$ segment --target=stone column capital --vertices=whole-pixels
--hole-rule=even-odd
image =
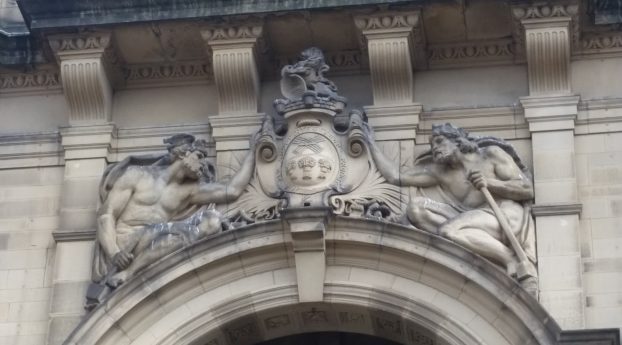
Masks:
[[[48,37],[49,44],[56,57],[61,61],[80,58],[102,57],[105,51],[112,46],[111,41],[111,32],[103,31],[99,32],[89,32],[74,34],[53,35]]]
[[[373,36],[387,34],[393,37],[411,33],[419,24],[420,20],[420,11],[412,11],[408,12],[380,12],[375,14],[355,16],[354,21],[356,26],[364,36],[372,35]]]
[[[225,49],[237,45],[254,45],[262,35],[263,31],[263,23],[256,23],[258,24],[242,25],[216,26],[217,27],[206,27],[201,30],[201,35],[206,44],[213,49]]]
[[[537,22],[549,22],[554,23],[563,20],[569,21],[573,19],[577,19],[578,11],[578,4],[543,4],[516,5],[512,7],[512,14],[514,18],[524,24],[529,24]]]

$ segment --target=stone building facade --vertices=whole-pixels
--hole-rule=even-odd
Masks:
[[[0,33],[0,344],[256,344],[298,334],[361,334],[400,344],[619,344],[622,321],[622,109],[622,39],[620,9],[613,1],[422,1],[243,1],[62,1],[26,0],[1,2],[0,13],[20,13],[28,30],[12,27]],[[378,147],[393,161],[407,167],[428,148],[433,124],[450,122],[477,135],[499,137],[512,144],[533,176],[538,282],[537,301],[501,270],[474,252],[434,235],[367,218],[345,218],[319,210],[283,212],[276,220],[228,230],[168,255],[124,283],[91,312],[84,309],[95,247],[100,181],[107,166],[133,156],[166,152],[163,139],[182,132],[208,141],[207,152],[219,181],[228,181],[239,169],[249,149],[249,139],[261,127],[265,114],[274,114],[273,100],[281,98],[281,68],[295,63],[298,53],[312,45],[323,50],[330,71],[325,73],[348,99],[348,108],[364,110]],[[401,186],[402,206],[417,192],[411,187]]]

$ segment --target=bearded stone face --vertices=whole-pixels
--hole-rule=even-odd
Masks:
[[[435,135],[430,140],[433,160],[437,163],[444,164],[448,164],[452,162],[455,158],[456,154],[459,149],[456,143],[450,139],[444,136],[440,135]]]
[[[204,158],[202,153],[198,151],[194,151],[192,152],[188,152],[182,159],[182,163],[184,167],[185,174],[187,177],[195,180],[201,178],[203,174],[202,169],[201,159]]]

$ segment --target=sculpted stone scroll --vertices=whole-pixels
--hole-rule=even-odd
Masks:
[[[168,145],[168,154],[161,156],[150,156],[130,157],[119,163],[110,166],[104,174],[100,189],[101,204],[97,220],[97,242],[93,270],[93,282],[114,287],[120,285],[137,271],[176,250],[205,236],[222,230],[220,213],[210,209],[197,210],[206,205],[230,202],[238,198],[248,184],[254,170],[254,155],[253,150],[247,155],[238,173],[226,184],[213,181],[214,168],[206,159],[207,151],[206,142],[184,133],[165,140]]]
[[[412,197],[406,209],[407,219],[417,228],[446,237],[504,267],[510,275],[516,276],[532,293],[536,287],[534,224],[530,212],[531,201],[534,196],[533,186],[527,170],[512,147],[501,139],[486,137],[482,138],[470,136],[464,129],[445,124],[433,126],[430,142],[431,150],[416,159],[412,169],[400,171],[398,167],[388,160],[373,142],[369,141],[371,152],[378,168],[389,183],[402,186],[427,187],[437,186],[443,199],[439,201],[424,197]],[[514,239],[517,246],[511,244]]]

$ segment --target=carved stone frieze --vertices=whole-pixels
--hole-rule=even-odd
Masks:
[[[430,68],[441,67],[450,67],[454,66],[459,67],[496,64],[504,64],[513,63],[514,57],[514,46],[512,40],[508,40],[483,41],[460,43],[462,44],[442,44],[430,45],[428,48],[428,63]]]
[[[617,57],[622,56],[622,33],[618,32],[607,33],[584,35],[581,41],[581,46],[572,53],[584,57],[598,58],[609,57]]]
[[[139,86],[155,86],[179,84],[185,84],[206,83],[212,81],[213,77],[210,64],[203,61],[189,61],[163,64],[151,64],[129,65],[123,68],[126,87]]]
[[[578,13],[578,4],[549,4],[545,3],[543,4],[536,4],[532,6],[524,7],[513,7],[512,12],[515,18],[519,20],[532,19],[552,18],[559,17],[575,17]]]
[[[51,37],[49,41],[53,51],[57,52],[63,52],[67,53],[74,52],[81,54],[86,50],[98,51],[102,51],[108,48],[111,42],[111,37],[110,32],[97,32],[95,33],[89,33],[78,35],[64,35]]]
[[[204,40],[209,41],[227,41],[241,39],[257,39],[262,35],[263,27],[260,23],[259,25],[248,25],[232,26],[209,28],[202,30],[201,34]]]
[[[42,71],[37,71],[22,73],[0,74],[0,94],[11,93],[27,93],[47,91],[58,90],[62,88],[59,76],[59,72],[56,70],[40,70]]]
[[[409,30],[418,25],[420,18],[419,12],[409,12],[405,13],[395,12],[390,13],[382,13],[374,15],[359,16],[355,17],[355,24],[361,31],[374,30],[400,29],[403,28]]]
[[[284,98],[275,101],[275,113],[266,116],[259,130],[251,138],[248,151],[230,155],[231,174],[217,182],[208,143],[188,134],[177,134],[165,140],[167,153],[160,155],[129,156],[106,169],[100,187],[101,208],[98,213],[97,244],[89,299],[94,304],[100,302],[110,288],[115,288],[161,258],[212,235],[259,223],[280,223],[290,242],[295,261],[298,297],[300,302],[323,302],[326,267],[326,235],[333,215],[402,224],[405,230],[417,228],[451,240],[494,262],[528,288],[533,288],[536,279],[532,221],[530,211],[533,188],[529,173],[512,147],[504,141],[493,137],[475,137],[452,125],[433,126],[430,140],[431,150],[415,158],[409,169],[387,157],[378,149],[371,126],[365,114],[355,109],[343,114],[347,100],[338,94],[336,85],[324,76],[328,68],[320,49],[310,48],[301,54],[301,61],[283,67],[281,89]],[[380,332],[403,336],[407,327],[401,321],[377,317],[369,320]],[[301,312],[300,319],[306,324],[332,323],[333,314],[314,308]],[[230,342],[243,341],[256,326],[227,329]],[[265,321],[266,329],[288,326],[292,320],[282,315]],[[402,194],[403,187],[419,188],[410,198]],[[350,316],[347,322],[355,323],[364,322],[364,316]]]

